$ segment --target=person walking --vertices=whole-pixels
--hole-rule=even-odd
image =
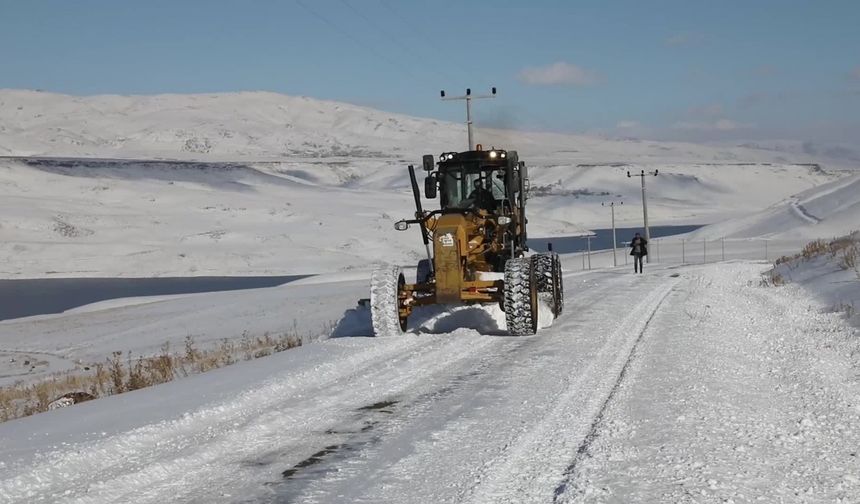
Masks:
[[[630,254],[634,259],[634,273],[643,273],[643,257],[648,254],[647,249],[648,241],[637,232],[634,236],[630,243],[631,250]]]

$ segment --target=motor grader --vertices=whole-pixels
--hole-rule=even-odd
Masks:
[[[562,268],[556,253],[543,253],[527,256],[526,207],[528,180],[527,166],[518,157],[517,152],[493,148],[487,151],[476,145],[475,150],[443,153],[435,164],[433,155],[423,156],[423,168],[427,173],[424,182],[425,199],[440,198],[439,208],[428,212],[423,209],[414,166],[408,167],[416,207],[415,218],[396,221],[394,228],[403,231],[414,225],[419,227],[428,257],[418,263],[414,283],[408,283],[401,266],[383,266],[372,273],[370,307],[375,336],[394,336],[406,331],[408,319],[416,307],[438,304],[498,304],[504,312],[508,332],[516,336],[533,334],[537,331],[539,302],[547,303],[556,318],[563,310]]]

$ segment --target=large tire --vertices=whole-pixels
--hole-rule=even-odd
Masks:
[[[552,277],[554,257],[554,253],[542,253],[531,256],[532,265],[534,272],[538,293],[543,294],[551,294],[553,291],[553,279]]]
[[[553,298],[554,314],[556,318],[563,312],[564,306],[564,287],[562,266],[558,254],[553,254],[553,270],[552,274],[554,290],[553,293]]]
[[[371,290],[370,303],[372,324],[375,336],[380,337],[388,337],[402,335],[406,328],[407,318],[400,318],[400,292],[405,282],[404,276],[399,266],[385,266],[373,271],[371,278]]]
[[[537,332],[538,307],[536,283],[532,266],[532,261],[528,258],[517,258],[508,260],[505,266],[504,295],[504,306],[507,328],[510,334],[516,336],[533,335]]]
[[[423,259],[418,262],[416,270],[416,283],[426,283],[430,280],[431,270],[431,265],[429,259]]]
[[[531,258],[535,272],[535,277],[538,293],[542,295],[550,303],[554,317],[558,317],[563,310],[564,303],[562,270],[560,260],[558,254],[554,253],[535,254]]]

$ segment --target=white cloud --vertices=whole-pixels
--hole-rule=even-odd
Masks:
[[[732,131],[742,129],[748,129],[753,127],[753,124],[741,123],[725,118],[714,121],[700,122],[693,122],[685,121],[677,122],[672,126],[674,129],[685,130],[712,131]]]
[[[616,124],[616,128],[619,129],[630,129],[637,128],[641,125],[636,121],[630,120],[621,120]]]
[[[520,80],[528,84],[536,85],[585,86],[595,84],[601,80],[595,72],[588,70],[576,65],[564,62],[558,62],[551,65],[540,67],[529,67],[520,71],[519,76]]]

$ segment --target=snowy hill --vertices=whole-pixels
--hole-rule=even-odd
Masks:
[[[0,90],[0,153],[10,156],[0,161],[0,276],[7,278],[63,276],[263,275],[325,272],[368,267],[381,260],[412,264],[424,253],[414,232],[394,233],[392,223],[414,212],[405,165],[420,163],[420,155],[464,148],[465,129],[462,125],[399,115],[348,104],[261,92],[199,95],[117,96],[78,97],[29,91]],[[662,174],[648,181],[651,224],[706,224],[753,213],[785,198],[838,178],[846,165],[799,154],[786,159],[782,150],[609,139],[587,136],[485,129],[478,126],[476,141],[517,150],[531,168],[530,237],[580,235],[590,228],[609,228],[609,215],[601,202],[624,200],[616,215],[619,226],[638,226],[641,222],[640,180],[627,177],[626,172],[659,169]]]
[[[369,267],[385,260],[412,265],[424,254],[417,232],[394,232],[393,223],[415,211],[403,163],[385,158],[304,160],[276,162],[189,162],[50,159],[27,158],[0,160],[0,276],[7,278],[55,276],[170,276],[308,274]],[[651,223],[703,223],[760,210],[759,192],[779,199],[833,179],[832,175],[804,166],[765,167],[668,165],[659,177],[649,180]],[[639,180],[627,178],[625,167],[560,165],[557,161],[553,166],[533,168],[530,233],[533,237],[579,235],[589,227],[609,227],[608,215],[601,203],[622,196],[627,205],[617,211],[617,224],[639,225],[641,217]],[[785,174],[779,188],[768,189],[769,175],[778,169]],[[427,208],[439,202],[426,201]]]
[[[111,95],[80,97],[26,90],[0,90],[0,155],[194,159],[204,160],[281,159],[288,157],[403,157],[416,161],[420,155],[465,148],[465,126],[457,124],[396,114],[344,103],[264,92],[183,95],[117,96]],[[543,156],[575,163],[820,163],[829,169],[856,167],[859,163],[796,151],[790,143],[737,146],[714,146],[629,139],[609,139],[591,136],[484,129],[479,112],[476,119],[476,142],[518,150],[534,162],[543,163]]]
[[[855,175],[825,184],[796,194],[766,209],[751,215],[709,225],[691,234],[692,238],[715,238],[719,237],[736,238],[758,237],[781,238],[833,238],[860,229],[860,175]]]

